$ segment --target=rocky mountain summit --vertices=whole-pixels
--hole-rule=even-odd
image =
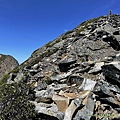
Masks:
[[[11,84],[12,87],[14,83],[18,83],[22,81],[23,84],[29,84],[32,86],[34,94],[33,99],[29,102],[35,105],[35,109],[39,115],[33,119],[40,120],[120,120],[120,15],[110,14],[111,15],[104,16],[86,21],[82,23],[76,28],[62,35],[53,41],[38,49],[32,53],[31,57],[19,66],[16,73],[12,72],[7,80],[7,84]],[[6,104],[1,104],[1,113],[4,109]],[[33,120],[30,117],[29,120]]]
[[[18,65],[19,65],[17,60],[11,56],[10,55],[6,55],[0,54],[0,79],[6,74],[12,70],[16,67],[18,67]]]

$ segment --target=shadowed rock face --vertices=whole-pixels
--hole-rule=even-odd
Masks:
[[[56,39],[50,42],[44,46],[38,49],[32,53],[31,57],[19,66],[19,72],[15,74],[13,72],[10,77],[7,81],[9,84],[20,81],[22,77],[24,83],[30,84],[34,87],[35,96],[33,101],[30,101],[35,105],[35,109],[39,114],[39,119],[37,117],[36,120],[43,119],[50,120],[50,119],[61,120],[103,120],[107,119],[110,120],[114,119],[119,120],[120,106],[120,52],[120,15],[109,14],[111,15],[104,16],[97,18],[92,19],[84,22],[74,29],[62,35]]]
[[[11,56],[10,55],[6,55],[0,54],[0,79],[6,74],[12,70],[16,67],[18,67],[18,65],[19,65],[17,60]]]

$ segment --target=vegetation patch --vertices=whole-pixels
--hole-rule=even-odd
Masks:
[[[7,79],[8,79],[10,75],[8,74],[4,75],[3,77],[0,81],[0,87],[4,85],[5,83],[6,85]]]
[[[56,39],[58,40],[51,41],[45,45],[48,49],[48,47],[53,47],[56,43],[60,42],[60,39]]]
[[[95,21],[98,21],[100,18],[94,18],[94,19],[91,19],[87,21],[80,24],[80,26],[79,25],[80,29],[77,30],[77,33],[83,32],[82,31],[85,31],[90,26],[90,23],[94,23]],[[81,27],[80,27],[81,26]]]
[[[45,80],[46,84],[48,85],[52,84],[53,80],[52,82],[50,77],[47,77]]]
[[[56,48],[51,51],[47,51],[43,53],[38,57],[31,61],[30,64],[31,66],[37,63],[42,59],[45,57],[47,57],[57,52],[58,50],[58,48]]]
[[[15,68],[9,72],[9,74],[12,73],[18,73],[20,69],[18,68],[20,67],[17,67]]]
[[[35,120],[31,118],[34,118],[36,115],[36,113],[34,109],[36,107],[31,103],[28,101],[31,100],[34,98],[34,94],[32,88],[28,85],[24,83],[20,82],[21,83],[6,84],[1,87],[0,88],[0,120]]]

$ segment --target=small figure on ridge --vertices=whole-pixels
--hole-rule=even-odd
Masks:
[[[112,15],[112,10],[110,10],[109,13],[109,15]]]

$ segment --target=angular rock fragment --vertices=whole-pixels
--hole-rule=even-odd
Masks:
[[[57,95],[53,95],[52,100],[55,101],[56,105],[57,104],[59,110],[63,112],[65,112],[68,107],[69,103],[69,98],[63,96]]]
[[[51,116],[50,118],[52,119],[52,116],[58,118],[58,119],[53,118],[56,120],[63,120],[64,113],[60,112],[57,107],[54,103],[51,104],[39,103],[34,102],[34,103],[36,107],[35,108],[36,112],[37,110],[39,114],[40,113]]]
[[[46,82],[42,81],[38,82],[40,83],[36,82],[36,84],[35,88],[36,86],[35,91],[38,91],[43,90],[47,88],[47,86]]]
[[[64,73],[56,75],[57,76],[52,76],[51,79],[53,81],[58,81],[62,79],[66,78],[71,75],[71,72],[67,72],[69,73]]]
[[[57,93],[53,90],[55,89],[49,89],[47,90],[35,91],[36,92],[35,95],[36,98],[43,97],[45,97],[52,98],[53,94]]]
[[[78,111],[74,118],[72,119],[75,120],[91,120],[93,116],[95,103],[94,102],[92,98],[90,97],[88,97],[86,105],[81,109],[79,110]]]
[[[75,106],[73,99],[72,101],[68,108],[66,109],[64,119],[62,120],[71,120],[74,113],[77,108],[76,104]]]
[[[47,87],[50,89],[52,89],[56,91],[68,88],[67,84],[55,84],[53,83]]]
[[[96,63],[94,67],[93,66],[93,70],[92,68],[88,73],[96,73],[100,72],[102,68],[101,68],[104,64],[104,62],[98,62],[100,63]]]
[[[94,87],[96,83],[96,81],[92,81],[94,80],[84,78],[84,80],[79,88],[79,89],[86,90],[93,90]]]

